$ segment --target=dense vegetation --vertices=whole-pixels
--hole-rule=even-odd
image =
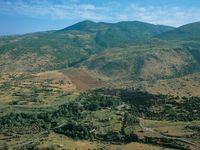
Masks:
[[[130,112],[134,115],[140,117],[144,117],[148,119],[161,120],[185,121],[198,120],[200,119],[200,97],[176,97],[168,95],[164,95],[160,94],[155,95],[145,92],[139,91],[135,91],[124,89],[119,89],[115,90],[111,89],[100,89],[95,91],[95,95],[97,93],[102,93],[106,95],[111,95],[119,98],[121,101],[126,103],[131,106]]]
[[[182,41],[188,41],[186,40],[193,41],[199,41],[200,39],[199,37],[200,22],[194,22],[196,23],[192,23],[190,24],[184,25],[174,30],[170,31],[167,32],[162,34],[163,35],[158,35],[159,38],[164,39],[171,40],[180,41],[184,42]]]
[[[90,124],[84,124],[76,122],[70,121],[72,122],[70,122],[63,126],[59,128],[54,130],[55,132],[63,134],[76,140],[80,139],[84,139],[89,140],[87,139],[92,139],[94,138],[94,134],[95,133],[91,132],[95,130],[93,126]]]
[[[142,118],[158,120],[185,121],[200,120],[200,97],[174,97],[167,95],[155,95],[147,93],[148,92],[135,91],[124,89],[98,89],[91,91],[83,92],[74,102],[70,102],[62,105],[56,110],[50,112],[32,113],[13,113],[0,117],[0,129],[11,127],[16,127],[25,126],[29,127],[33,126],[37,126],[46,130],[54,130],[55,132],[64,134],[72,138],[77,139],[96,139],[112,141],[118,142],[122,141],[127,142],[133,140],[137,140],[137,136],[131,133],[130,131],[134,131],[135,126],[139,126],[139,122],[138,118]],[[100,110],[104,110],[119,113],[122,119],[120,125],[121,123],[121,129],[117,132],[109,132],[99,133],[99,127],[86,118],[91,115],[91,112],[99,111]],[[106,120],[102,120],[102,122],[106,122],[110,120],[108,119]]]

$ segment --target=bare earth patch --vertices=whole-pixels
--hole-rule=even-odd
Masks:
[[[77,90],[85,90],[92,89],[102,86],[102,82],[101,84],[100,81],[99,81],[94,77],[90,74],[84,70],[80,69],[66,69],[68,70],[64,70],[63,73],[69,77],[69,78],[75,86],[76,86]]]

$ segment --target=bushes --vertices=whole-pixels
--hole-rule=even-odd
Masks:
[[[143,91],[123,89],[111,89],[101,88],[103,89],[99,89],[92,91],[90,91],[81,95],[82,99],[84,99],[84,106],[86,110],[93,111],[98,110],[105,107],[109,107],[113,108],[124,102],[131,106],[131,112],[133,115],[141,117],[144,116],[145,118],[159,120],[185,121],[198,120],[200,119],[200,97],[174,97],[169,95],[165,95],[157,94],[158,95],[148,93]],[[178,101],[176,100],[179,99]]]
[[[85,110],[94,111],[99,110],[105,108],[109,108],[107,107],[114,109],[114,108],[122,103],[121,99],[118,98],[111,95],[105,95],[105,94],[100,92],[100,93],[97,91],[91,91],[93,92],[85,93],[81,94],[78,100],[79,100],[80,102],[81,100]]]
[[[45,114],[38,114],[22,113],[11,113],[9,114],[4,116],[0,118],[0,129],[10,127],[18,127],[25,126],[23,127],[29,126],[36,125],[45,129],[48,129],[50,125],[50,121],[51,119],[47,116],[46,112]],[[41,119],[41,115],[44,115],[43,119],[42,117]]]
[[[109,142],[107,141],[114,143],[112,142],[120,144],[121,143],[127,143],[135,141],[138,141],[139,139],[137,135],[133,133],[127,134],[125,135],[118,132],[108,132],[107,134],[103,135],[97,135],[99,139],[101,139],[103,141]]]
[[[85,140],[89,139],[93,139],[94,135],[94,132],[91,131],[95,130],[93,126],[92,125],[84,124],[72,121],[68,123],[62,127],[61,127],[57,129],[55,129],[55,132],[64,134],[65,135],[72,138],[77,140],[78,139],[85,139]]]
[[[185,127],[187,128],[185,129],[190,129],[199,133],[200,133],[200,125],[189,125]]]
[[[80,118],[82,109],[81,108],[81,104],[72,102],[70,103],[69,103],[59,106],[59,109],[52,112],[33,113],[11,113],[4,116],[0,117],[0,129],[3,128],[18,126],[30,126],[34,124],[45,129],[49,129],[51,126],[52,122],[60,117],[64,117],[69,120],[76,120]]]
[[[69,119],[76,119],[74,120],[80,119],[81,115],[82,110],[83,112],[83,107],[81,103],[75,102],[72,102],[59,106],[58,110],[54,111],[53,113],[53,117],[65,117]]]
[[[89,99],[83,104],[85,109],[91,111],[95,111],[103,108],[107,108],[108,107],[113,109],[121,103],[120,100],[108,97],[101,98],[101,97],[99,98],[93,98]]]

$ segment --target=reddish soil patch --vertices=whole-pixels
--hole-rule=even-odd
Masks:
[[[87,72],[83,70],[79,69],[67,69],[69,70],[64,70],[63,73],[69,77],[69,78],[75,86],[76,86],[77,90],[86,90],[96,88],[101,86],[102,84],[95,78]]]

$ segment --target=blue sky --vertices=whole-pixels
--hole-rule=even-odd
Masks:
[[[54,30],[61,29],[80,21],[84,20],[88,20],[110,22],[127,21],[131,21],[135,20],[157,24],[161,24],[175,26],[177,27],[185,24],[193,22],[200,21],[200,0],[0,0],[0,35],[21,34],[35,32],[39,31]]]

